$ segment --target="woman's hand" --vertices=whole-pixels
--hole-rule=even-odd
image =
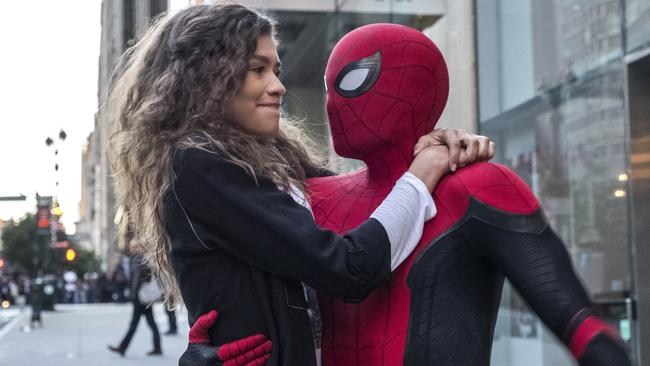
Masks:
[[[408,170],[412,174],[421,180],[426,185],[429,192],[432,192],[439,180],[450,171],[449,156],[449,150],[446,145],[442,144],[431,145],[418,150],[418,151]]]
[[[448,158],[449,169],[453,172],[458,168],[477,161],[486,161],[491,159],[494,155],[494,151],[495,145],[487,136],[475,135],[463,130],[451,128],[441,128],[435,129],[428,134],[420,137],[414,148],[414,156],[416,156],[426,148],[433,146],[447,146],[449,150],[449,160]]]

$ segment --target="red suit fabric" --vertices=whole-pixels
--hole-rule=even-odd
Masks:
[[[209,334],[209,329],[214,326],[218,316],[217,311],[212,311],[199,317],[194,323],[190,329],[189,334],[189,342],[187,350],[182,354],[179,360],[179,366],[264,366],[271,356],[272,342],[261,334],[257,334],[225,344],[218,346],[211,345]]]
[[[526,269],[540,263],[538,259],[527,259],[527,253],[516,254],[519,248],[534,248],[548,270],[535,278],[552,278],[543,284],[556,291],[562,310],[547,307],[541,294],[523,292],[523,296],[551,329],[569,345],[576,328],[584,327],[580,312],[593,316],[588,298],[572,271],[565,252],[559,241],[545,225],[538,202],[526,184],[509,169],[499,164],[476,163],[443,177],[433,193],[438,212],[435,218],[426,223],[422,238],[416,249],[392,274],[390,280],[371,292],[367,298],[356,304],[346,303],[318,294],[323,323],[322,353],[324,366],[375,366],[447,364],[466,365],[488,364],[492,338],[504,275],[517,287],[526,288]],[[435,45],[421,33],[407,27],[391,24],[374,24],[356,29],[341,39],[332,52],[326,69],[327,107],[335,151],[341,156],[363,160],[368,167],[346,175],[310,179],[308,183],[315,220],[324,228],[343,233],[362,223],[382,201],[413,160],[413,147],[419,137],[433,129],[443,110],[449,91],[448,74],[444,59]],[[585,353],[591,337],[604,334],[615,340],[615,335],[599,322],[601,331],[582,331],[579,357]],[[481,235],[492,238],[486,241],[507,243],[504,247],[483,245]],[[344,81],[351,70],[362,77],[356,81]],[[548,253],[543,252],[547,241],[555,243],[555,249]],[[510,244],[509,254],[500,252]],[[457,355],[466,351],[470,356]]]

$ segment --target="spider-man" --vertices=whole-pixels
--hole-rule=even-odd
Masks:
[[[596,314],[586,292],[576,277],[563,243],[550,228],[536,199],[524,182],[505,166],[489,163],[476,163],[447,176],[437,185],[433,195],[439,214],[427,223],[417,249],[392,274],[390,280],[356,305],[319,295],[323,324],[322,351],[324,365],[348,366],[401,365],[488,365],[498,307],[505,275],[543,321],[570,350],[581,365],[630,365],[616,332]],[[448,74],[442,55],[428,38],[414,29],[394,24],[375,24],[358,28],[341,39],[332,52],[326,69],[327,107],[335,151],[341,156],[363,160],[368,168],[342,176],[315,178],[309,181],[312,206],[316,221],[325,228],[343,233],[364,221],[382,201],[413,159],[413,147],[421,136],[433,129],[445,105],[448,93]]]

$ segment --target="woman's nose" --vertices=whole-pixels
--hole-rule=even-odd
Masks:
[[[274,75],[272,80],[268,87],[268,90],[269,94],[282,96],[286,93],[286,89],[282,82],[280,80],[276,75]]]

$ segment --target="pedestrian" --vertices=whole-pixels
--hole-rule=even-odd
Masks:
[[[122,58],[110,96],[109,113],[114,113],[117,128],[111,138],[112,158],[117,177],[118,200],[129,210],[137,234],[147,238],[147,260],[163,280],[168,300],[183,298],[192,324],[198,316],[216,308],[225,316],[210,332],[212,340],[220,345],[261,331],[270,337],[276,350],[259,358],[271,365],[315,365],[318,359],[305,294],[311,287],[342,299],[359,300],[382,281],[403,261],[420,239],[424,222],[436,215],[431,193],[436,183],[458,160],[456,153],[451,160],[446,146],[429,147],[419,151],[404,174],[370,218],[342,236],[319,228],[314,222],[305,193],[306,177],[330,174],[309,154],[303,138],[285,123],[280,128],[280,105],[286,91],[279,79],[280,69],[273,23],[263,15],[240,5],[208,5],[188,8],[159,22]],[[457,147],[459,137],[472,140],[475,136],[458,132],[446,143]]]
[[[138,292],[145,283],[149,281],[155,281],[150,271],[144,262],[142,257],[143,247],[140,241],[133,239],[129,243],[129,250],[131,257],[131,277],[130,286],[131,300],[133,307],[131,320],[126,334],[118,346],[109,345],[108,349],[121,355],[124,356],[129,345],[136,330],[141,317],[144,316],[149,327],[151,329],[153,341],[153,349],[146,354],[149,355],[162,355],[161,342],[158,328],[154,318],[152,304],[141,302],[138,296]]]
[[[126,290],[128,286],[127,282],[128,282],[126,274],[124,269],[122,265],[118,265],[114,270],[111,279],[112,296],[111,294],[112,301],[121,303],[127,301],[125,294]]]
[[[101,272],[97,280],[95,289],[96,293],[96,297],[100,303],[106,303],[112,301],[112,293],[111,286],[112,288],[111,282],[105,272]]]
[[[165,311],[168,319],[168,329],[165,333],[165,335],[176,335],[177,333],[177,322],[175,309],[166,307]]]
[[[6,301],[10,304],[13,304],[15,300],[12,289],[11,282],[8,275],[2,274],[0,272],[0,302]]]
[[[28,276],[23,274],[19,274],[17,281],[18,289],[18,294],[19,294],[17,302],[20,305],[21,309],[28,303],[28,299],[30,291],[31,282]]]
[[[78,293],[78,288],[77,284],[78,278],[76,272],[70,270],[65,272],[64,272],[62,277],[64,282],[63,288],[64,292],[64,303],[77,303]]]
[[[31,306],[32,312],[30,322],[30,327],[34,329],[37,325],[41,328],[43,327],[42,312],[44,305],[44,283],[43,279],[40,274],[31,282],[31,285],[29,295],[29,301]]]

